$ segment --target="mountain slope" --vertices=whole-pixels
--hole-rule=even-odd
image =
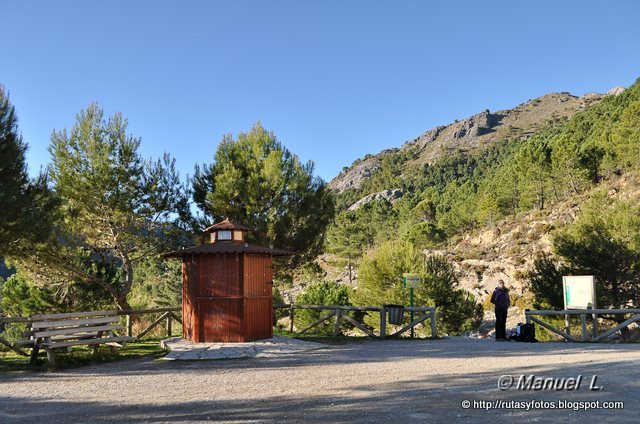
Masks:
[[[487,110],[457,122],[434,128],[407,142],[400,148],[387,149],[375,155],[367,155],[364,159],[358,160],[331,181],[328,186],[338,193],[352,189],[359,189],[363,183],[379,171],[384,158],[395,153],[410,153],[411,160],[407,161],[405,166],[428,164],[433,164],[437,159],[455,152],[475,152],[502,139],[527,137],[539,131],[549,124],[562,122],[591,105],[600,101],[605,95],[594,93],[579,97],[564,93],[551,93],[519,105],[511,109],[494,112]],[[395,187],[385,187],[390,190]]]
[[[329,230],[326,253],[316,260],[326,274],[320,277],[357,286],[359,282],[358,265],[363,258],[373,257],[383,244],[396,241],[407,241],[427,255],[435,253],[446,256],[457,271],[461,285],[483,303],[500,278],[512,289],[519,307],[530,307],[532,299],[528,291],[526,274],[539,254],[552,253],[554,235],[572,225],[581,212],[583,205],[605,192],[613,202],[622,199],[640,200],[640,79],[627,89],[616,88],[604,95],[594,94],[578,97],[564,93],[547,95],[509,110],[492,113],[487,111],[456,123],[429,131],[399,148],[389,149],[356,162],[332,181],[337,200],[339,218]],[[351,279],[348,268],[356,270]]]

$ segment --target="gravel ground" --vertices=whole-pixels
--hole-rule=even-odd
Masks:
[[[386,422],[393,423],[416,422],[574,422],[596,419],[600,422],[637,422],[640,396],[639,345],[623,344],[516,343],[457,338],[439,340],[399,340],[350,342],[303,354],[289,354],[281,357],[210,361],[155,361],[148,359],[131,360],[50,373],[6,373],[0,376],[0,422],[78,422],[97,423],[121,421],[130,423],[149,422],[200,422],[214,420],[229,422]],[[462,409],[463,400],[476,401],[624,401],[624,410],[583,410]],[[498,390],[498,377],[504,374],[549,377],[574,377],[582,373],[584,381],[578,391],[548,391]],[[594,374],[598,376],[597,385],[604,388],[600,391],[589,391],[589,383]]]

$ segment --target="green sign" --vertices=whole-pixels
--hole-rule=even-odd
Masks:
[[[403,286],[406,288],[420,288],[422,284],[420,274],[416,273],[403,273]]]

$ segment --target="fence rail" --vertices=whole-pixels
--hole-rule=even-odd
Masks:
[[[182,324],[182,318],[176,313],[181,311],[181,307],[165,307],[163,308],[158,308],[138,310],[121,310],[117,311],[117,315],[126,316],[126,328],[127,336],[133,336],[133,328],[134,317],[138,315],[143,315],[157,313],[162,313],[162,315],[143,330],[138,333],[135,337],[139,339],[143,337],[151,331],[155,327],[164,321],[166,324],[166,332],[168,337],[171,337],[172,331],[173,319]]]
[[[631,324],[640,321],[640,309],[587,309],[565,310],[558,311],[550,310],[527,310],[525,312],[526,323],[534,322],[546,329],[572,342],[601,342],[618,331],[622,330]],[[598,316],[605,315],[622,315],[633,314],[633,316],[621,322],[614,327],[598,335]],[[535,316],[564,316],[565,320],[565,328],[559,329],[537,318]],[[581,326],[581,334],[579,339],[571,335],[570,322],[571,316],[580,316]],[[590,318],[592,323],[591,335],[588,331],[588,318]]]
[[[411,330],[428,319],[430,320],[431,335],[432,339],[437,337],[436,317],[436,311],[434,307],[405,307],[403,311],[411,313],[420,312],[424,313],[420,315],[408,324],[391,334],[387,336],[387,320],[388,308],[384,306],[379,307],[369,306],[309,305],[285,304],[274,305],[274,310],[279,309],[288,310],[290,321],[290,332],[298,334],[303,334],[313,328],[318,326],[328,320],[334,319],[334,328],[333,333],[336,337],[341,333],[340,328],[340,324],[341,320],[345,320],[357,328],[370,337],[375,338],[397,337],[406,332]],[[329,313],[319,319],[296,332],[294,326],[295,310],[307,310],[330,311]],[[363,323],[356,320],[346,313],[352,311],[379,313],[379,317],[380,329],[377,335]]]

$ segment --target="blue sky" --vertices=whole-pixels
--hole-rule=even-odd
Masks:
[[[129,131],[142,139],[143,155],[156,157],[167,151],[175,157],[182,175],[193,174],[194,163],[210,162],[222,135],[248,130],[258,120],[304,161],[314,160],[317,173],[327,181],[355,159],[404,142],[431,128],[488,109],[495,110],[510,107],[552,91],[569,91],[578,95],[633,83],[640,74],[640,1],[439,1],[237,1],[219,2],[167,1],[110,1],[6,1],[0,9],[3,47],[0,57],[0,81],[10,92],[25,140],[29,143],[28,161],[32,174],[49,161],[47,148],[52,130],[71,127],[77,112],[96,100],[110,114],[120,110],[129,120]]]

